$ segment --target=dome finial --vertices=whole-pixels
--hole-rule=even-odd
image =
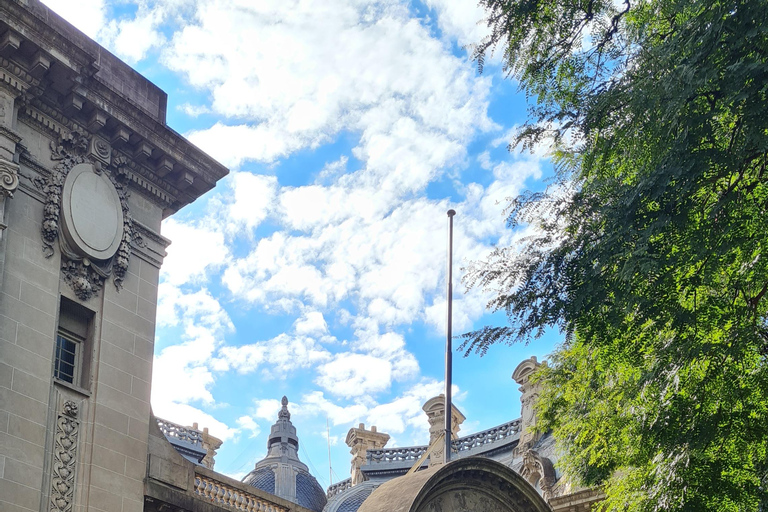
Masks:
[[[288,400],[286,396],[283,396],[281,401],[282,407],[278,415],[279,420],[290,420],[291,415],[290,414],[287,407],[288,403]]]

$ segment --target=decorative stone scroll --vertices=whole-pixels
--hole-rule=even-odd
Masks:
[[[51,159],[58,162],[41,187],[46,197],[42,229],[43,253],[48,258],[53,255],[56,241],[62,254],[62,275],[80,300],[87,300],[100,292],[107,277],[112,276],[115,287],[119,291],[128,268],[134,231],[128,204],[127,161],[124,157],[112,157],[107,143],[101,139],[91,141],[89,136],[78,131],[72,131],[51,144]]]
[[[73,507],[75,481],[76,458],[77,452],[79,431],[78,406],[74,401],[68,400],[64,404],[57,417],[54,441],[50,502],[49,506],[49,512],[70,512]]]
[[[13,193],[19,185],[19,166],[13,162],[0,158],[0,239],[2,239],[2,235],[7,226],[5,219],[5,211],[7,200],[13,196]]]

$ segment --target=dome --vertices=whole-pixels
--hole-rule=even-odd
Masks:
[[[296,430],[290,420],[291,415],[287,408],[288,400],[284,395],[282,399],[282,407],[278,415],[278,420],[271,428],[267,446],[268,452],[267,456],[256,464],[253,470],[244,477],[242,482],[317,512],[321,512],[327,501],[325,493],[319,483],[309,472],[307,466],[300,461],[298,456],[299,442]]]
[[[324,512],[356,512],[368,497],[382,482],[364,481],[337,494],[330,499],[325,507]]]

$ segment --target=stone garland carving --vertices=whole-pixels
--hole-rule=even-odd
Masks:
[[[54,253],[54,244],[58,238],[61,210],[62,191],[65,179],[68,173],[75,165],[86,162],[87,151],[89,143],[86,135],[74,131],[59,137],[58,144],[51,142],[50,147],[52,152],[51,159],[59,162],[54,168],[45,185],[46,202],[44,208],[44,217],[42,229],[43,245],[43,251],[46,258],[51,257]]]
[[[74,401],[67,400],[57,418],[54,442],[50,505],[49,512],[70,512],[73,507],[73,503],[75,480],[76,458],[79,431],[78,406]]]
[[[123,156],[113,158],[107,176],[117,192],[123,213],[123,232],[122,239],[115,255],[105,262],[98,262],[82,257],[68,247],[66,242],[60,236],[60,230],[63,186],[70,170],[77,165],[83,163],[93,163],[97,173],[103,172],[101,162],[95,160],[89,153],[90,141],[88,136],[78,131],[73,131],[59,137],[58,142],[51,142],[51,159],[58,162],[42,187],[46,198],[42,228],[43,252],[46,258],[50,258],[54,253],[54,244],[58,241],[62,256],[62,272],[65,280],[81,300],[88,300],[100,291],[106,278],[112,275],[115,287],[119,291],[128,268],[131,252],[131,243],[135,237],[140,244],[140,236],[135,235],[128,204],[129,191],[127,186],[128,176],[127,168],[128,160]],[[96,147],[96,151],[103,153],[108,149]]]

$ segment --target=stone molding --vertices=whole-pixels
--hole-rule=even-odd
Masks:
[[[74,130],[86,133],[117,146],[135,166],[131,168],[131,184],[162,203],[165,218],[213,187],[217,181],[227,174],[228,170],[166,125],[167,96],[163,91],[52,12],[38,0],[26,0],[22,2],[0,2],[0,15],[9,24],[6,33],[8,41],[0,58],[0,84],[17,96],[18,117],[36,123],[56,137]],[[103,154],[102,159],[108,164],[109,156]]]
[[[550,508],[540,495],[518,474],[508,467],[498,462],[486,458],[471,457],[452,461],[448,464],[434,467],[387,481],[372,492],[359,508],[357,512],[417,512],[481,510],[491,510],[501,512],[551,512]]]
[[[4,159],[0,158],[0,194],[4,197],[12,197],[19,184],[19,165]]]

